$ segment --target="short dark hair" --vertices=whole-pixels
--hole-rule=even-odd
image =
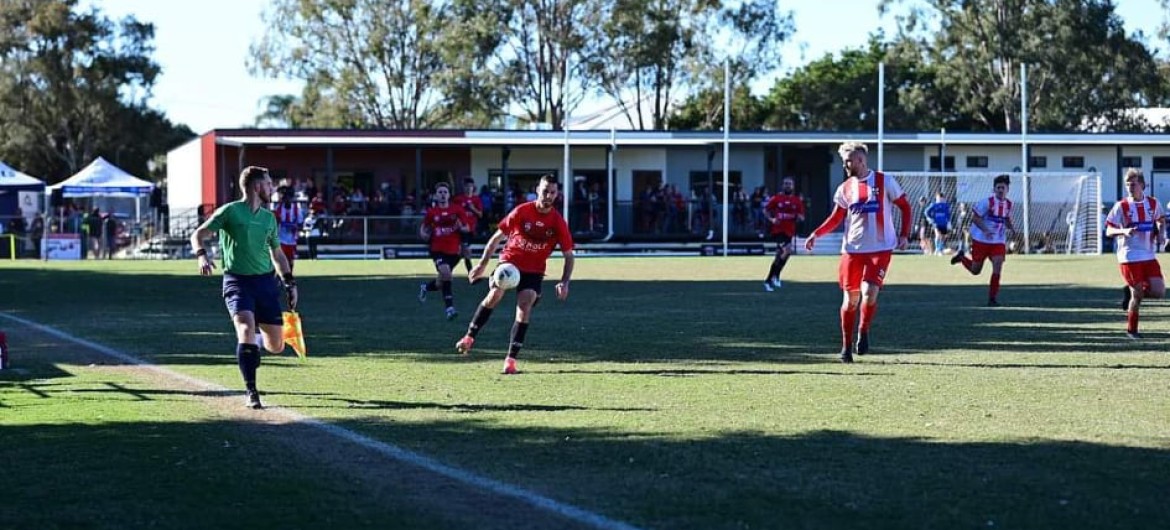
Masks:
[[[464,185],[469,184],[475,185],[475,179],[471,177],[465,177],[463,181]]]
[[[1001,184],[1010,185],[1010,175],[1006,174],[1001,174],[996,176],[993,182],[993,186]]]
[[[559,187],[559,182],[558,178],[554,175],[550,173],[543,175],[540,179],[541,182],[548,184],[557,184]]]
[[[266,178],[270,178],[269,170],[267,168],[258,166],[247,166],[241,172],[239,178],[239,184],[241,193],[246,195],[251,187],[257,182]]]
[[[434,186],[434,190],[436,190],[436,191],[440,188],[446,188],[449,192],[450,190],[450,186],[447,182],[439,181],[441,182],[437,182]]]

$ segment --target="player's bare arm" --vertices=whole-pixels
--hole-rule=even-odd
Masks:
[[[483,253],[479,261],[468,273],[469,282],[473,282],[484,276],[483,275],[488,263],[499,245],[507,236],[502,231],[497,230],[485,245]]]
[[[1133,227],[1119,227],[1111,225],[1107,225],[1106,232],[1106,237],[1114,237],[1121,236],[1128,237],[1132,235],[1133,231]]]
[[[563,251],[564,262],[561,280],[556,285],[556,292],[559,300],[566,300],[569,294],[569,286],[575,263],[575,258],[572,250]]]
[[[911,207],[905,194],[903,194],[892,203],[901,211],[901,228],[898,239],[897,250],[904,250],[908,248],[910,231],[913,225]]]
[[[211,237],[212,231],[207,228],[209,220],[194,231],[190,239],[191,248],[193,252],[197,257],[200,274],[206,276],[211,274],[215,267],[213,262],[207,254],[206,250],[203,246],[203,241]]]
[[[982,233],[987,234],[991,232],[984,223],[983,219],[978,213],[972,212],[972,223],[979,228]]]

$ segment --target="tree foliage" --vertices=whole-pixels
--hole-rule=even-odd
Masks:
[[[1077,130],[1093,119],[1104,130],[1128,130],[1142,128],[1124,109],[1164,105],[1170,93],[1157,61],[1141,39],[1127,34],[1111,0],[926,0],[912,4],[901,20],[901,30],[913,38],[937,73],[938,93],[953,100],[958,113],[972,117],[978,130],[1020,131],[1020,65],[1027,67],[1029,129],[1041,131]],[[888,9],[898,2],[883,0],[881,9]]]
[[[473,10],[469,3],[422,0],[328,0],[313,3],[296,0],[275,0],[263,16],[270,30],[251,49],[250,69],[255,73],[305,80],[306,88],[301,98],[290,103],[290,115],[303,116],[305,125],[420,129],[440,126],[466,111],[459,104],[486,105],[492,101],[452,96],[445,83],[467,83],[469,92],[482,94],[472,78],[451,79],[449,71],[466,71],[495,51],[493,46],[467,40],[483,37],[488,26],[476,23],[475,16],[495,14],[494,10]],[[459,20],[458,15],[468,16],[471,20]]]
[[[779,66],[779,46],[793,31],[791,14],[781,11],[777,3],[770,0],[752,0],[734,3],[717,0],[617,0],[607,4],[603,22],[594,33],[588,68],[590,76],[597,80],[598,87],[626,117],[632,127],[660,129],[677,127],[681,124],[710,125],[710,116],[719,111],[703,107],[704,102],[722,89],[724,59],[732,62],[733,78],[736,84],[746,84]],[[673,108],[690,94],[698,98],[687,104],[686,117],[680,115],[678,124],[670,122]]]
[[[76,172],[98,156],[103,156],[135,174],[147,176],[147,160],[193,136],[189,129],[172,125],[164,115],[147,107],[150,91],[161,69],[152,61],[154,28],[131,17],[115,23],[96,10],[78,11],[76,0],[27,0],[0,3],[0,159],[52,182]]]

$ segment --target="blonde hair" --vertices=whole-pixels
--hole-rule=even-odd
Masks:
[[[1145,181],[1143,172],[1140,169],[1131,167],[1127,169],[1124,178],[1124,182],[1128,182],[1131,180],[1136,180],[1141,184],[1145,185]]]
[[[840,145],[838,149],[839,155],[843,161],[848,159],[851,154],[856,151],[860,151],[864,154],[868,155],[868,148],[864,143],[858,142],[845,142]]]
[[[247,197],[252,185],[266,178],[270,178],[268,169],[260,166],[248,166],[241,171],[238,182],[240,190],[244,197]]]

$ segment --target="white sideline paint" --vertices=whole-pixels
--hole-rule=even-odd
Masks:
[[[375,451],[398,461],[416,466],[468,485],[493,493],[514,498],[571,520],[604,530],[638,530],[637,527],[570,505],[552,499],[534,492],[445,464],[426,456],[305,415],[290,409],[278,408],[268,408],[264,414],[278,414],[288,419],[317,428],[325,432]],[[32,328],[60,339],[78,344],[128,364],[138,365],[170,378],[179,380],[201,389],[213,391],[230,391],[226,387],[196,378],[153,364],[126,353],[67,333],[46,325],[5,313],[0,312],[0,317]]]

